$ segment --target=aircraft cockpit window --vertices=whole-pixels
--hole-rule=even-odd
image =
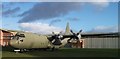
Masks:
[[[23,34],[18,35],[21,37],[25,37],[25,35]]]
[[[24,38],[26,36],[23,34],[16,34],[13,38],[13,39],[17,39],[17,40],[21,38]]]

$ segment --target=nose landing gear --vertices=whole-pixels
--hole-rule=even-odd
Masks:
[[[29,50],[25,49],[15,49],[14,52],[16,53],[20,53],[27,52]]]

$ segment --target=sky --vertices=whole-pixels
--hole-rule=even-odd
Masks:
[[[60,32],[60,31],[64,32],[67,22],[69,22],[70,28],[71,29],[76,32],[78,32],[81,28],[83,31],[84,32],[118,32],[118,2],[110,2],[107,0],[100,0],[105,2],[71,2],[2,2],[2,12],[1,10],[2,17],[1,24],[2,24],[1,28],[12,30],[19,30],[31,32],[45,34],[49,34],[53,32]],[[92,1],[94,0],[90,0]]]

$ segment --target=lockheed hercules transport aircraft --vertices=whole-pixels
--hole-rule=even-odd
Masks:
[[[30,49],[38,49],[42,48],[46,49],[50,48],[48,49],[54,50],[56,48],[60,48],[65,46],[65,44],[70,43],[75,43],[81,39],[81,31],[83,30],[81,30],[77,33],[75,33],[71,30],[69,30],[69,24],[67,24],[66,31],[65,33],[71,32],[71,34],[63,34],[65,35],[58,33],[60,34],[55,34],[55,33],[52,35],[41,35],[33,33],[25,32],[19,32],[14,36],[13,37],[10,41],[9,44],[13,47],[18,49],[13,50],[16,52],[22,52],[26,51]]]

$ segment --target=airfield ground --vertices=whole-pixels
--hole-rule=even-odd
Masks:
[[[64,48],[57,50],[53,51],[47,50],[48,51],[39,50],[41,51],[38,50],[32,51],[21,53],[16,53],[8,49],[3,49],[2,53],[2,57],[118,57],[118,49],[90,49],[84,48],[82,49],[78,48]]]

